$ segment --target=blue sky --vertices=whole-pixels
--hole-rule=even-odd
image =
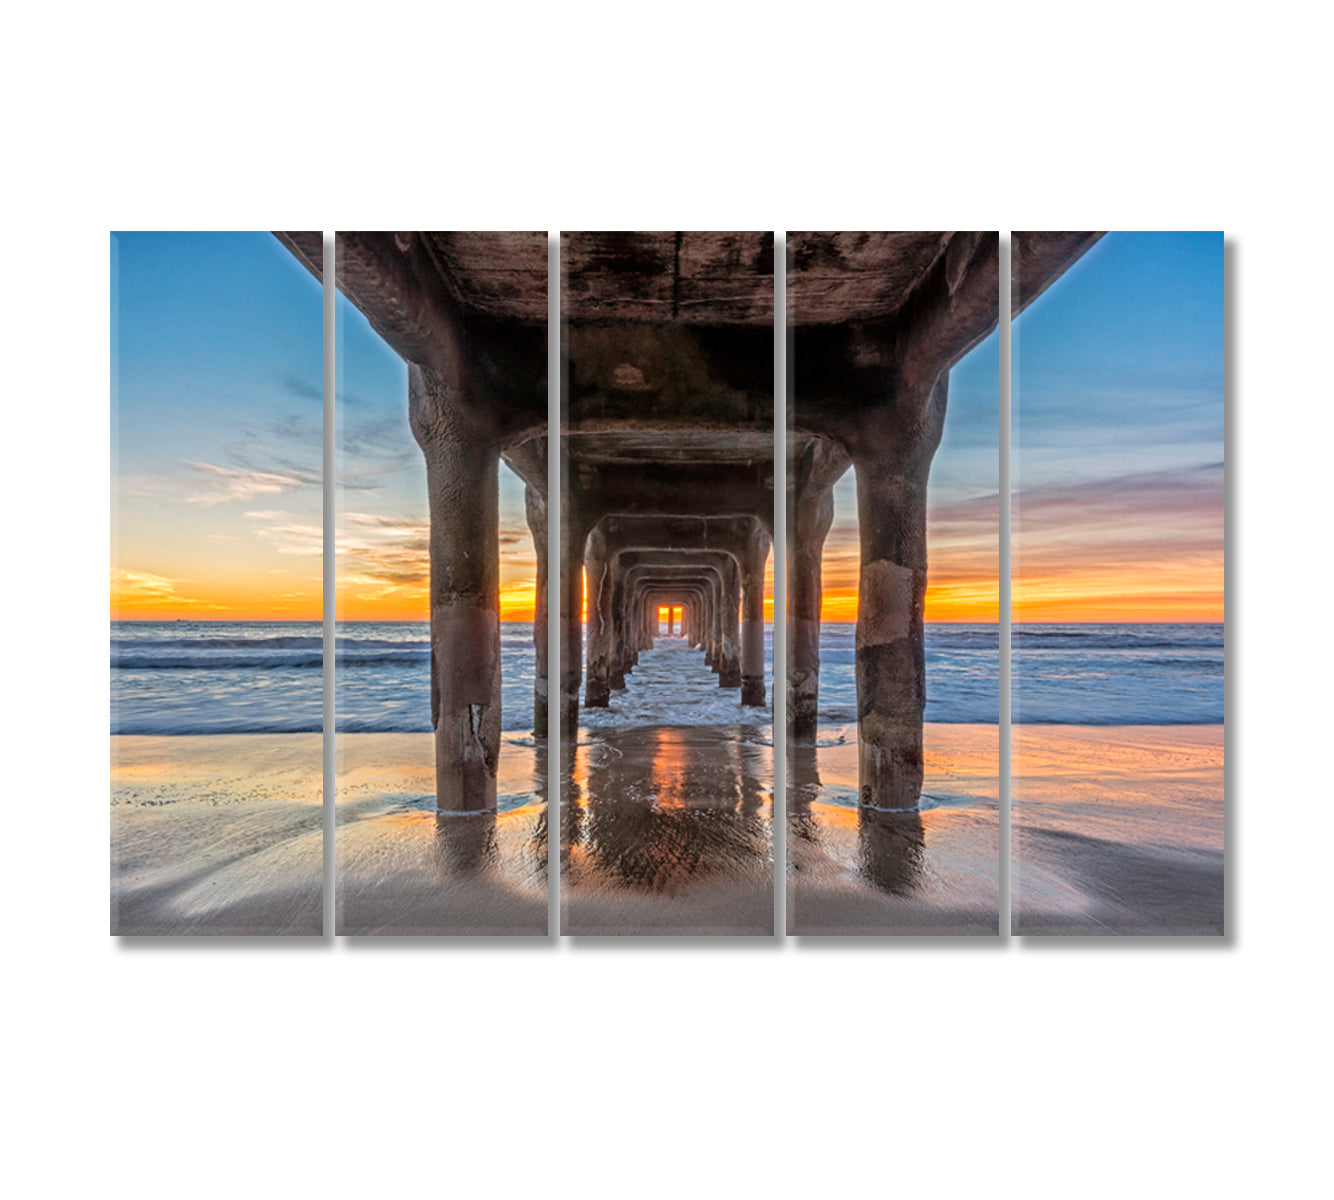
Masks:
[[[112,238],[116,395],[113,478],[118,536],[112,583],[126,617],[178,610],[202,617],[240,618],[263,604],[272,615],[315,616],[319,612],[322,309],[319,284],[270,233],[116,233]],[[1221,235],[1208,233],[1110,233],[1025,311],[1013,326],[1016,603],[1029,603],[1034,619],[1097,611],[1109,620],[1141,613],[1221,613],[1222,525],[1223,303]],[[424,616],[426,522],[424,464],[407,426],[406,367],[340,296],[338,304],[339,573],[348,598]],[[971,604],[996,574],[998,334],[991,335],[952,370],[948,416],[929,485],[932,587]],[[534,570],[519,480],[501,467],[502,583],[515,588]],[[836,487],[836,515],[826,552],[826,582],[857,579],[855,492],[851,472]]]
[[[321,286],[269,232],[243,233],[120,233],[112,235],[113,367],[113,610],[124,618],[181,615],[221,619],[268,615],[317,619],[320,610],[321,438]]]
[[[1013,435],[1015,615],[1032,619],[1222,619],[1224,350],[1223,246],[1221,233],[1109,233],[1015,320],[1013,335]]]

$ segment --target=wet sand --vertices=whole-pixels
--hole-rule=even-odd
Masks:
[[[192,935],[321,934],[323,870],[321,739],[319,734],[115,737],[111,737],[111,933],[124,935]]]
[[[858,809],[856,725],[822,728],[818,745],[791,745],[788,757],[788,820],[787,931],[790,935],[998,935],[999,918],[999,848],[998,731],[996,726],[929,724],[926,731],[926,772],[922,812],[886,813]]]
[[[336,933],[351,935],[547,935],[546,746],[508,734],[503,736],[498,773],[499,814],[437,816],[432,735],[400,733],[339,734],[336,744],[337,803],[335,845],[336,871]]]
[[[1013,789],[1012,930],[1019,935],[1214,935],[1223,934],[1224,862],[1223,729],[1222,725],[1105,727],[1017,726],[1013,728]]]
[[[561,933],[569,935],[773,935],[772,751],[765,729],[738,727],[698,726],[694,727],[643,727],[582,732],[579,746],[565,748],[562,764],[562,828]]]

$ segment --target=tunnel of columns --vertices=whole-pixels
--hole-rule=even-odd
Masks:
[[[762,232],[670,233],[566,233],[562,235],[562,503],[560,708],[562,736],[576,738],[580,711],[614,706],[616,692],[635,685],[634,667],[659,634],[659,609],[680,609],[682,636],[743,706],[765,709],[771,696],[765,676],[764,587],[772,541],[774,505],[774,235]],[[587,630],[579,618],[586,601]],[[664,719],[672,697],[663,695]]]
[[[744,705],[765,706],[763,578],[774,530],[774,241],[772,233],[563,233],[561,240],[562,519],[556,568],[560,630],[559,706],[562,736],[575,737],[581,705],[606,706],[658,632],[658,609],[680,609],[683,635]],[[787,238],[787,717],[790,742],[812,739],[818,715],[821,553],[832,515],[832,486],[855,464],[861,557],[856,651],[861,804],[898,810],[916,805],[922,782],[927,478],[946,412],[949,368],[996,326],[1000,251],[995,233],[788,233]],[[535,733],[547,733],[547,237],[542,233],[339,233],[336,285],[409,366],[409,419],[426,461],[430,519],[431,701],[439,808],[450,811],[494,810],[500,730],[498,463],[502,457],[525,483],[526,512],[537,555]],[[1029,235],[1015,273],[1015,293],[1030,302],[1097,239],[1094,233]],[[323,271],[320,233],[280,232],[276,235],[317,276]]]

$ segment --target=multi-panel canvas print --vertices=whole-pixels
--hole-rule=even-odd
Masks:
[[[336,737],[336,930],[344,934],[545,934],[547,930],[546,757],[547,235],[541,232],[339,232],[336,242],[336,403],[338,443]]]
[[[1221,233],[1090,233],[1016,232],[1013,236],[1013,760],[1012,925],[1016,934],[1218,934],[1223,932],[1224,282]]]
[[[997,934],[999,908],[998,765],[998,235],[994,232],[789,232],[787,236],[787,929],[790,934]]]
[[[322,930],[322,346],[321,288],[268,231],[243,233],[120,233],[111,235],[112,403],[111,721],[111,932],[119,934],[320,934]]]
[[[773,935],[772,545],[774,504],[774,235],[770,232],[678,232],[568,233],[561,236],[561,547],[559,573],[561,770],[561,932],[567,934]]]
[[[557,888],[562,935],[774,935],[777,856],[789,935],[997,936],[1007,906],[1012,935],[1219,935],[1224,929],[1224,278],[1220,233],[1014,232],[1008,250],[997,231],[787,232],[341,232],[305,232],[112,235],[111,932],[121,934],[321,934],[325,859],[333,859],[334,929],[341,935],[547,935]],[[557,781],[558,845],[548,845],[548,778]],[[1012,411],[1002,420],[1002,349],[1009,342]]]

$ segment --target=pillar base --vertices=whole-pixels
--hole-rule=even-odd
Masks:
[[[606,680],[590,678],[586,682],[584,708],[595,708],[608,707],[610,698],[610,689]]]
[[[921,744],[905,738],[905,744],[894,746],[875,745],[867,742],[859,732],[859,806],[896,811],[913,810],[919,807],[924,775],[924,768]]]
[[[743,706],[765,707],[767,698],[765,681],[763,676],[743,676],[741,682],[741,702]]]
[[[560,700],[561,741],[573,742],[577,740],[579,708],[578,694],[562,693]]]
[[[739,664],[731,663],[724,663],[719,669],[719,686],[726,688],[740,688],[742,684],[742,678]]]

